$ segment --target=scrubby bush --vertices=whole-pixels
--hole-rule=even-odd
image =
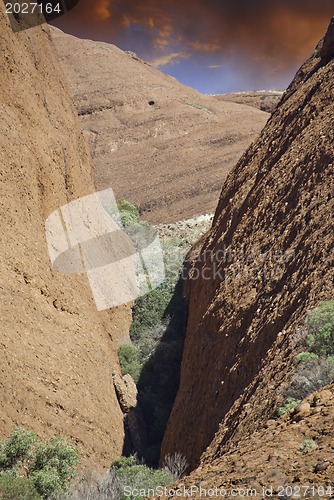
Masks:
[[[138,500],[146,497],[145,493],[154,493],[157,487],[163,487],[172,482],[174,478],[173,474],[169,471],[165,469],[152,469],[139,462],[135,456],[123,457],[115,461],[106,475],[102,478],[90,478],[81,482],[76,491],[63,496],[61,500],[127,500],[125,499]]]
[[[318,360],[318,355],[314,354],[316,353],[306,352],[300,352],[296,357],[296,361],[299,363],[303,364],[307,364],[316,360]]]
[[[61,438],[54,438],[46,442],[44,442],[33,432],[20,427],[13,432],[0,446],[0,482],[1,488],[7,491],[7,495],[12,491],[19,489],[23,493],[16,498],[25,498],[24,495],[28,498],[46,498],[51,494],[64,488],[74,472],[74,468],[78,461],[78,451]]]
[[[299,404],[301,400],[298,400],[294,398],[290,397],[288,397],[284,405],[278,408],[277,413],[279,417],[281,417],[290,411]]]
[[[122,375],[128,374],[132,377],[135,382],[138,382],[140,374],[141,368],[141,364],[140,364],[138,347],[135,345],[130,343],[128,344],[124,344],[120,346],[118,350],[118,354]]]
[[[334,381],[334,301],[329,301],[321,303],[317,308],[310,311],[306,319],[305,327],[299,330],[296,340],[296,346],[309,349],[296,355],[296,360],[297,364],[290,384],[285,388],[284,393],[287,403],[278,410],[278,414],[284,414],[289,408],[289,402],[302,400],[314,391],[318,390]]]
[[[286,391],[287,394],[303,399],[314,391],[318,390],[334,381],[334,356],[328,357],[319,357],[300,363],[297,367],[290,385]]]
[[[122,200],[117,203],[117,205],[120,215],[122,224],[125,227],[132,225],[135,225],[139,223],[139,212],[137,208],[127,200]]]
[[[309,333],[307,340],[307,344],[309,348],[309,351],[322,356],[329,356],[334,355],[334,301],[327,301],[320,304],[319,307],[310,312],[307,319],[307,326]]]
[[[163,468],[171,473],[176,480],[181,478],[185,473],[189,465],[185,457],[179,452],[174,453],[166,455],[163,462]]]
[[[317,443],[312,439],[307,439],[303,441],[304,442],[300,445],[299,450],[304,453],[305,453],[313,449],[317,448]]]
[[[126,228],[135,225],[139,225],[139,213],[137,208],[127,200],[121,200],[116,204],[105,205],[104,208],[109,215],[121,226],[122,224]]]
[[[102,478],[93,473],[88,474],[85,478],[82,478],[76,486],[76,487],[61,496],[62,497],[52,496],[49,500],[120,500],[123,494],[124,488],[117,477],[114,469],[110,469]]]
[[[148,294],[138,298],[133,309],[133,321],[131,327],[130,334],[133,341],[138,341],[143,334],[154,327],[161,324],[164,318],[165,312],[173,295],[173,287],[165,280],[160,286],[153,290]]]
[[[47,498],[51,495],[56,492],[60,492],[64,485],[60,479],[59,475],[57,473],[54,469],[44,468],[45,469],[35,471],[31,474],[30,479],[36,489],[43,497],[43,498]]]
[[[0,469],[5,470],[15,469],[18,467],[26,466],[33,459],[36,448],[39,442],[39,438],[35,432],[26,430],[22,426],[13,431],[11,435],[4,442],[0,444]]]
[[[168,470],[154,469],[150,468],[145,465],[138,462],[136,457],[123,458],[113,463],[111,470],[115,472],[115,475],[122,487],[123,491],[126,486],[128,491],[132,490],[144,490],[142,491],[154,490],[159,486],[165,486],[174,480],[173,474]],[[139,495],[125,496],[123,492],[121,500],[128,498],[135,500],[142,498],[146,495]]]
[[[57,437],[45,442],[41,442],[36,450],[35,457],[31,467],[34,475],[37,471],[39,473],[38,478],[36,482],[54,483],[59,482],[59,485],[63,487],[73,474],[74,468],[78,463],[78,452],[76,448],[69,444],[62,438]],[[43,478],[40,472],[45,473]]]
[[[0,474],[0,498],[3,500],[41,500],[41,496],[36,489],[31,479],[23,478],[25,477],[17,477],[12,474]]]

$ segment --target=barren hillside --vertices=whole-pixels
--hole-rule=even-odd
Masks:
[[[223,188],[211,231],[192,251],[189,257],[189,277],[186,289],[188,304],[188,321],[182,365],[180,387],[164,439],[162,455],[180,450],[195,468],[202,456],[201,467],[196,473],[204,479],[214,466],[216,481],[229,482],[226,453],[239,446],[233,460],[240,463],[240,458],[252,445],[253,453],[269,435],[262,430],[274,413],[279,397],[279,388],[289,375],[295,352],[294,340],[298,325],[303,323],[307,310],[322,301],[333,298],[334,133],[333,118],[334,20],[326,35],[310,60],[303,65],[258,140],[248,150],[229,176]],[[334,466],[333,460],[321,479],[333,478]],[[288,445],[282,436],[281,449],[283,454]],[[327,441],[322,451],[326,457],[330,449]],[[288,462],[281,464],[283,472],[287,470]]]
[[[113,45],[79,39],[65,34],[56,29],[52,29],[52,35],[57,47],[65,74],[69,81],[73,97],[92,151],[96,183],[99,188],[112,187],[118,198],[124,198],[139,206],[144,218],[153,222],[173,222],[205,213],[213,212],[217,204],[222,184],[226,176],[252,141],[256,138],[267,120],[268,114],[252,108],[228,102],[221,102],[214,97],[203,95],[153,68],[131,53],[125,53]]]
[[[77,117],[59,68],[57,56],[46,25],[16,34],[12,33],[2,2],[0,9],[0,102],[1,108],[0,131],[1,230],[0,249],[1,257],[0,282],[1,296],[0,315],[1,319],[0,398],[0,438],[6,437],[16,426],[23,424],[34,429],[43,435],[66,435],[81,447],[85,463],[92,465],[109,465],[112,458],[121,454],[123,443],[123,418],[114,389],[112,375],[119,368],[115,353],[117,341],[128,337],[129,311],[126,307],[98,314],[85,276],[59,274],[51,268],[45,236],[45,220],[52,212],[68,202],[95,191],[90,161]]]
[[[274,111],[283,95],[283,91],[255,91],[251,92],[243,92],[224,94],[218,94],[213,96],[218,100],[229,102],[234,102],[239,104],[243,104],[254,107],[263,111],[270,113]]]

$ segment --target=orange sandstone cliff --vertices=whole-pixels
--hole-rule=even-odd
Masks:
[[[190,253],[187,264],[189,275],[186,285],[188,318],[179,390],[164,439],[161,456],[177,451],[186,456],[192,469],[201,464],[192,477],[198,484],[210,477],[209,485],[227,484],[233,470],[239,470],[241,479],[249,476],[258,450],[270,441],[273,448],[280,446],[271,437],[279,432],[280,422],[269,432],[264,430],[267,421],[271,419],[277,406],[281,384],[288,378],[294,358],[294,337],[309,308],[316,306],[320,301],[333,299],[334,139],[333,121],[334,109],[334,24],[333,20],[323,41],[321,41],[312,57],[302,66],[259,138],[248,150],[228,177],[222,191],[212,228]],[[319,420],[318,429],[320,435],[322,420],[327,449],[331,448],[328,431],[333,413],[333,398],[330,391],[323,396],[325,412]],[[260,471],[269,455],[262,455],[254,470]],[[334,473],[334,465],[331,461],[327,476]],[[286,443],[282,433],[281,454]],[[240,471],[247,462],[249,471]]]
[[[55,54],[55,49],[46,25],[15,34],[11,30],[3,2],[0,7],[0,104],[1,108],[0,131],[1,232],[0,245],[1,260],[0,279],[1,300],[0,307],[1,328],[0,387],[0,438],[6,437],[16,426],[23,424],[44,435],[64,435],[79,445],[86,460],[91,464],[109,465],[112,459],[121,454],[123,443],[123,415],[117,400],[112,375],[119,370],[116,352],[117,342],[128,337],[129,311],[125,306],[98,314],[85,276],[59,274],[51,268],[45,236],[45,221],[49,214],[68,202],[95,191],[91,166],[85,142]]]

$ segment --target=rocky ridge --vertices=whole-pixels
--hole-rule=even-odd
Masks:
[[[180,387],[164,439],[161,456],[178,451],[188,458],[191,469],[201,466],[194,474],[207,475],[215,463],[215,482],[227,483],[225,456],[233,450],[240,461],[246,442],[251,442],[255,454],[262,441],[258,437],[280,402],[280,389],[291,373],[295,354],[295,334],[309,308],[333,297],[333,227],[332,220],[334,193],[334,139],[332,123],[334,86],[332,77],[334,65],[333,23],[311,58],[301,68],[259,138],[248,150],[228,177],[223,188],[211,231],[192,250],[187,260],[191,262],[186,290],[188,305],[188,320],[181,371]],[[263,460],[262,467],[269,470],[272,465]],[[329,472],[321,477],[326,481],[331,477]],[[288,464],[281,464],[284,474]],[[282,440],[281,449],[284,454],[285,444]],[[327,457],[328,448],[321,451]]]
[[[222,101],[233,102],[246,105],[251,106],[266,112],[271,113],[275,110],[284,92],[282,91],[254,91],[252,92],[242,92],[226,94],[218,94],[214,96],[217,99]]]
[[[261,429],[248,438],[240,441],[237,446],[231,449],[223,456],[201,466],[186,479],[174,486],[181,489],[197,488],[202,491],[219,490],[240,499],[249,496],[281,498],[297,497],[308,498],[331,498],[334,494],[332,478],[334,474],[334,445],[332,439],[334,412],[334,386],[332,385],[316,392],[306,399],[304,403],[278,420],[268,420]],[[193,498],[203,497],[199,491],[194,490]]]

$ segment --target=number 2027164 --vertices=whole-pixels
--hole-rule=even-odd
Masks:
[[[17,2],[7,2],[5,5],[7,14],[33,14],[37,12],[45,14],[51,14],[56,13],[61,15],[62,11],[60,3],[54,3],[48,2],[50,3],[25,2],[21,3]]]

